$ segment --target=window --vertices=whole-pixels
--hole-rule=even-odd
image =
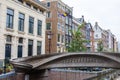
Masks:
[[[62,8],[62,6],[59,2],[58,4],[58,8]]]
[[[42,42],[41,41],[37,41],[37,55],[40,55],[41,53]]]
[[[68,34],[68,26],[66,26],[66,34]]]
[[[33,54],[33,40],[28,40],[28,56],[32,56]]]
[[[6,42],[12,42],[12,36],[8,35],[6,38]]]
[[[17,54],[18,58],[22,57],[23,47],[22,45],[18,45],[18,56]]]
[[[23,44],[21,43],[23,43],[23,38],[19,38],[19,43]]]
[[[62,15],[62,20],[65,21],[65,17],[63,16]]]
[[[6,27],[9,28],[13,29],[13,22],[14,14],[14,10],[13,10],[9,8],[7,8],[7,17],[6,21],[7,19],[6,23]]]
[[[69,19],[67,15],[66,17],[66,24],[68,24],[68,19]]]
[[[47,2],[47,7],[50,7],[50,2]]]
[[[6,44],[5,47],[5,57],[6,59],[10,59],[11,57],[11,48],[12,48],[11,44]]]
[[[60,42],[60,34],[58,34],[58,42]]]
[[[63,34],[61,40],[63,44],[64,41],[64,36]]]
[[[64,30],[64,25],[62,25],[62,30],[64,33],[65,28]]]
[[[42,21],[40,20],[38,20],[38,25],[37,34],[41,36],[42,32]]]
[[[33,17],[29,17],[29,33],[33,34],[34,21],[34,18]]]
[[[69,40],[68,36],[65,36],[65,42],[68,43],[68,38]]]
[[[65,8],[66,7],[62,6],[62,10],[65,10]]]
[[[49,12],[51,11],[47,12],[47,18],[50,18],[51,16],[51,12]]]
[[[96,37],[98,37],[98,34],[96,34]]]
[[[72,20],[73,19],[69,18],[69,25],[72,25]]]
[[[61,24],[59,22],[57,27],[59,31],[61,28]]]
[[[69,26],[68,33],[70,36],[72,35],[70,30],[72,30],[72,27],[70,27]]]
[[[24,23],[25,15],[21,13],[19,13],[19,17],[18,30],[20,31],[24,31]]]
[[[46,25],[46,29],[49,30],[51,30],[51,23],[47,23]]]

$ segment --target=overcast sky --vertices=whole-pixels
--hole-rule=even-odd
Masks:
[[[101,28],[106,29],[110,29],[113,34],[116,34],[114,35],[118,38],[116,39],[120,41],[120,0],[61,0],[65,3],[72,7],[73,7],[73,13],[74,17],[78,18],[82,16],[83,14],[84,16],[86,21],[93,23],[92,24],[93,26],[96,21],[97,21]]]

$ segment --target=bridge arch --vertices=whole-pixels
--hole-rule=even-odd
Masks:
[[[61,68],[76,67],[98,67],[113,68],[118,68],[116,69],[120,68],[120,54],[116,53],[86,53],[80,52],[82,53],[63,53],[59,54],[45,55],[30,57],[25,58],[15,59],[11,61],[14,66],[14,67],[18,68],[31,69],[40,70],[44,69],[57,68]]]

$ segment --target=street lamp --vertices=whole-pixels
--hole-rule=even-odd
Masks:
[[[52,35],[53,35],[51,31],[48,31],[47,34],[49,42],[49,55],[51,52],[51,41]]]

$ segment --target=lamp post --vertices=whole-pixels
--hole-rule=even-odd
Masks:
[[[49,55],[51,52],[51,41],[52,35],[53,35],[51,31],[48,31],[47,34],[49,42],[48,41],[49,47]]]

